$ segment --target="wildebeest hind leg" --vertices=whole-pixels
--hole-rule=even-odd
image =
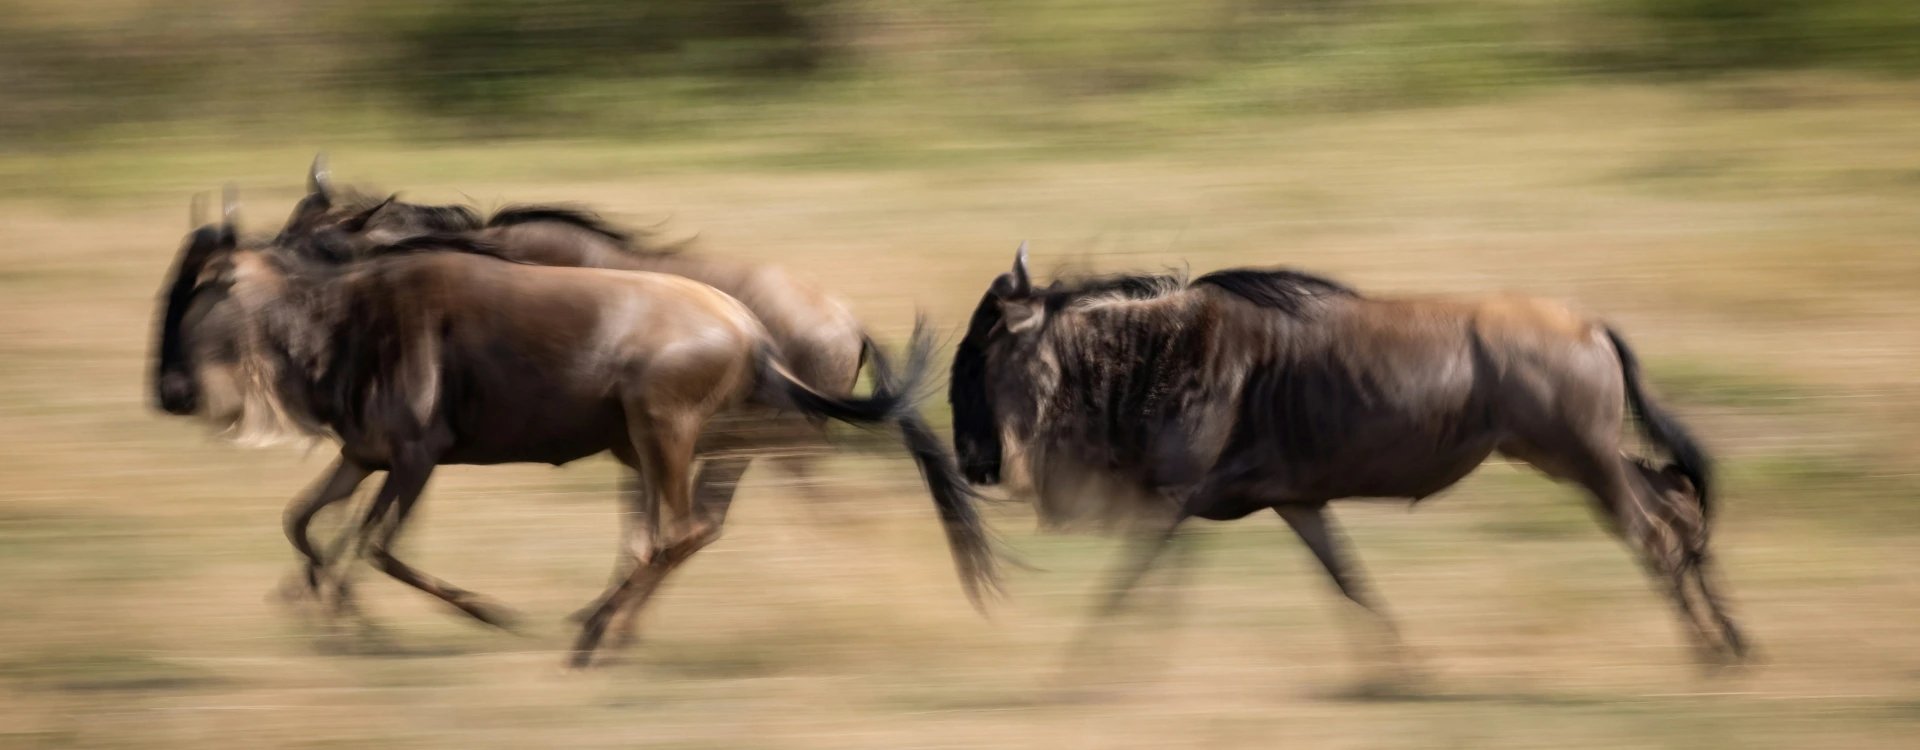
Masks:
[[[717,531],[700,548],[717,539],[719,526],[723,524],[741,478],[751,463],[751,458],[729,458],[702,461],[694,489],[696,511],[709,521]],[[636,595],[619,613],[612,627],[615,633],[614,648],[629,647],[637,638],[638,613],[652,594],[651,590]],[[685,552],[680,562],[699,550],[696,548]],[[673,570],[669,569],[659,574],[662,580]],[[591,609],[582,611],[581,620],[590,613]]]
[[[1687,592],[1688,562],[1679,531],[1659,516],[1643,497],[1644,482],[1630,475],[1614,446],[1593,446],[1568,449],[1552,462],[1529,461],[1551,475],[1570,478],[1586,489],[1606,527],[1621,537],[1638,558],[1650,576],[1671,601],[1699,655],[1708,659],[1718,651],[1718,644],[1705,628],[1699,612]]]
[[[1736,660],[1745,660],[1749,655],[1750,645],[1733,618],[1728,612],[1725,604],[1715,588],[1717,572],[1712,555],[1703,550],[1698,555],[1692,567],[1695,581],[1708,611],[1718,626],[1721,640],[1729,655]]]
[[[633,563],[627,578],[604,593],[583,622],[567,665],[577,669],[587,667],[614,616],[628,604],[647,596],[673,566],[718,536],[719,525],[706,518],[693,518],[693,454],[704,415],[692,413],[653,414],[637,403],[629,406],[629,438],[647,490],[647,528],[634,528],[629,535],[629,552]],[[669,527],[671,541],[663,545],[654,542]]]

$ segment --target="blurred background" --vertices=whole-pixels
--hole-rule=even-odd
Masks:
[[[0,747],[1354,747],[1910,747],[1920,724],[1920,413],[1920,5],[1907,0],[927,0],[120,1],[0,1]],[[787,264],[846,296],[883,339],[901,341],[917,308],[952,332],[1024,238],[1040,271],[1285,264],[1321,271],[1376,293],[1521,291],[1564,299],[1620,325],[1646,360],[1652,382],[1724,460],[1719,549],[1734,602],[1762,652],[1760,667],[1702,678],[1661,598],[1570,490],[1496,463],[1431,503],[1344,506],[1338,518],[1427,676],[1390,692],[1370,690],[1360,631],[1303,548],[1273,520],[1195,526],[1196,569],[1123,624],[1095,674],[1098,701],[1051,701],[1063,648],[1119,550],[1111,539],[1039,536],[1023,508],[996,506],[991,520],[1029,563],[987,620],[964,604],[912,466],[882,451],[849,451],[810,494],[776,471],[749,472],[725,539],[690,564],[648,611],[643,643],[603,671],[559,675],[569,613],[600,591],[616,540],[612,466],[452,468],[440,473],[405,543],[421,567],[521,608],[524,637],[477,629],[374,574],[360,588],[382,634],[345,633],[265,598],[292,564],[279,509],[325,466],[326,448],[245,453],[146,406],[153,301],[184,232],[190,195],[236,182],[248,229],[277,229],[318,149],[332,153],[336,179],[429,202],[578,201],[721,254]]]

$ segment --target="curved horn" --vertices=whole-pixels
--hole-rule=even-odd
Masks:
[[[237,236],[238,197],[237,186],[231,182],[224,185],[222,200],[222,233],[227,242],[232,243]]]
[[[330,166],[325,152],[321,151],[316,154],[310,167],[307,186],[310,193],[325,195],[330,195],[332,191]]]
[[[1024,240],[1017,250],[1012,272],[1017,292],[1024,294],[1031,290],[1031,282],[1028,267],[1028,243]]]

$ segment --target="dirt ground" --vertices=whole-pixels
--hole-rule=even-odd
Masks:
[[[900,341],[919,307],[952,332],[1024,238],[1039,269],[1290,264],[1330,273],[1372,293],[1524,291],[1567,299],[1620,325],[1647,360],[1653,382],[1725,461],[1724,520],[1717,539],[1735,604],[1762,652],[1758,666],[1709,678],[1694,667],[1663,602],[1570,490],[1496,464],[1431,503],[1342,507],[1338,518],[1420,662],[1422,679],[1372,691],[1354,624],[1305,552],[1273,518],[1195,527],[1199,568],[1120,624],[1100,662],[1066,681],[1100,690],[1072,701],[1059,694],[1061,653],[1117,550],[1112,540],[1035,535],[1029,513],[997,507],[992,522],[1035,570],[1014,572],[1008,597],[982,619],[964,603],[911,464],[885,452],[848,453],[811,494],[778,472],[750,471],[727,534],[654,603],[640,646],[591,674],[561,672],[571,613],[603,585],[616,540],[612,466],[450,468],[439,475],[405,544],[421,567],[511,603],[528,618],[523,636],[473,627],[373,573],[360,580],[379,638],[334,634],[309,614],[266,599],[294,560],[279,530],[280,508],[325,465],[327,449],[244,452],[148,409],[144,378],[155,295],[181,235],[192,173],[71,171],[52,181],[90,197],[22,196],[0,207],[0,748],[450,747],[871,748],[934,747],[1696,748],[1911,747],[1920,726],[1920,380],[1920,210],[1920,95],[1892,86],[1795,88],[1785,99],[1614,88],[1428,111],[1308,119],[1135,153],[958,156],[921,163],[809,166],[669,162],[647,147],[579,143],[335,152],[341,179],[366,178],[419,199],[581,200],[721,252],[788,264],[846,295],[884,340]],[[276,226],[296,194],[308,152],[284,149],[232,156],[254,229]]]

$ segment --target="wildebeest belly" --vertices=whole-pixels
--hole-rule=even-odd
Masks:
[[[1243,497],[1251,503],[1320,501],[1352,497],[1422,498],[1437,493],[1468,474],[1490,455],[1498,441],[1477,364],[1467,349],[1442,342],[1434,345],[1402,346],[1366,357],[1342,356],[1300,361],[1254,373],[1243,396],[1234,435],[1208,477],[1223,497]]]
[[[625,411],[606,385],[588,382],[558,369],[539,368],[529,361],[511,362],[497,360],[488,370],[451,373],[445,382],[438,413],[452,433],[453,441],[442,461],[446,463],[490,464],[524,462],[562,464],[630,444]]]
[[[1316,499],[1367,498],[1395,498],[1420,499],[1439,493],[1471,473],[1492,453],[1498,440],[1491,432],[1464,437],[1411,433],[1354,440],[1326,459],[1310,463],[1278,465],[1278,478],[1294,496]]]
[[[1273,454],[1230,451],[1217,467],[1205,497],[1196,498],[1195,515],[1214,520],[1231,520],[1277,504],[1328,501],[1346,498],[1424,498],[1441,492],[1475,470],[1493,451],[1496,441],[1491,433],[1452,441],[1413,431],[1349,435],[1329,452],[1310,460],[1291,459]]]
[[[523,401],[495,405],[482,411],[476,409],[454,423],[455,440],[443,459],[443,463],[485,464],[531,462],[559,465],[627,445],[629,441],[624,413],[618,402],[607,398],[596,403],[553,399],[530,399]]]

